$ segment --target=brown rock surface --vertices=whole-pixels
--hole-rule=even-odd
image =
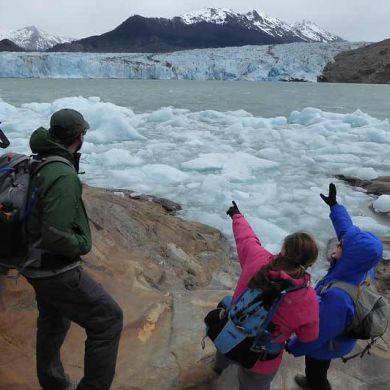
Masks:
[[[364,180],[346,176],[342,175],[337,175],[336,177],[341,180],[342,180],[355,187],[359,187],[365,189],[368,193],[376,195],[380,195],[385,194],[390,195],[390,176],[382,176],[372,180]]]
[[[390,38],[381,42],[373,44],[360,48],[343,52],[337,55],[334,62],[328,64],[324,69],[323,73],[317,80],[321,82],[359,83],[371,83],[386,84],[390,83]]]
[[[85,259],[85,268],[118,300],[124,311],[124,329],[121,341],[116,377],[112,389],[172,389],[184,387],[184,383],[197,383],[208,375],[209,363],[206,357],[211,355],[211,345],[206,353],[201,349],[201,341],[204,332],[202,320],[205,313],[233,284],[233,279],[228,276],[233,272],[229,259],[229,245],[218,230],[204,225],[185,221],[169,214],[173,212],[171,203],[157,203],[147,197],[132,200],[126,192],[114,192],[86,187],[84,196],[92,227],[94,245],[92,251]],[[3,277],[0,281],[0,390],[39,389],[35,373],[35,337],[37,312],[32,288],[22,277],[16,282]],[[73,378],[80,378],[82,374],[84,341],[85,335],[80,327],[73,325],[62,350],[63,361],[66,369]]]
[[[203,225],[182,220],[172,215],[178,209],[175,205],[125,191],[114,192],[86,187],[85,199],[93,230],[94,246],[92,252],[85,258],[85,267],[119,302],[124,309],[125,321],[113,390],[142,390],[167,389],[221,390],[238,388],[235,367],[230,367],[218,378],[211,372],[214,350],[211,342],[207,340],[205,351],[200,347],[204,332],[202,320],[207,311],[235,285],[237,270],[229,257],[229,245],[217,230]],[[17,284],[11,280],[0,280],[0,390],[39,390],[35,372],[35,319],[37,315],[33,291],[21,277]],[[389,337],[374,349],[371,356],[354,360],[345,365],[340,361],[334,361],[331,366],[330,377],[335,390],[384,390],[388,388],[389,374]],[[68,373],[76,379],[82,376],[84,332],[77,326],[73,326],[62,350],[63,362]],[[295,373],[303,372],[304,360],[286,356],[274,382],[274,390],[297,390],[293,380]],[[388,263],[383,262],[378,277],[378,284],[384,294],[388,296]],[[384,237],[385,246],[389,244]]]

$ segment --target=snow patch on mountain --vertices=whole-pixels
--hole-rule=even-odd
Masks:
[[[230,9],[224,8],[214,9],[216,8],[207,8],[184,14],[180,18],[184,23],[189,25],[204,22],[222,25],[231,22],[242,25],[250,30],[258,30],[263,31],[271,36],[284,38],[289,37],[294,37],[309,42],[325,42],[342,41],[342,38],[328,32],[314,23],[307,20],[291,25],[279,19],[266,15],[255,10],[249,12],[245,14],[238,13]]]
[[[330,42],[339,41],[343,39],[338,36],[330,33],[323,29],[313,22],[308,20],[303,20],[302,22],[298,22],[293,25],[293,29],[294,33],[306,41],[311,42],[309,41],[320,42]]]
[[[213,8],[206,8],[184,14],[180,17],[185,24],[193,24],[203,22],[219,24],[223,24],[228,22],[229,18],[243,16],[230,9],[224,8],[215,9]]]
[[[26,50],[31,51],[43,51],[48,49],[52,47],[57,44],[69,42],[75,39],[71,38],[62,37],[50,34],[45,31],[34,26],[29,26],[24,28],[16,30],[0,30],[0,39],[8,39]]]

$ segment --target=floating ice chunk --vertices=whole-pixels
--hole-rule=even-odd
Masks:
[[[170,121],[174,119],[174,115],[173,110],[171,107],[165,107],[163,108],[158,110],[151,113],[152,114],[147,115],[146,120],[150,122],[154,122],[159,123]]]
[[[384,236],[390,234],[390,228],[377,222],[376,220],[370,217],[364,216],[357,216],[352,218],[355,225],[356,225],[363,230],[368,231],[375,234],[379,236]]]
[[[0,117],[2,118],[13,115],[14,114],[17,112],[17,108],[5,102],[1,101],[0,102]]]
[[[275,161],[280,161],[284,159],[285,157],[280,150],[281,149],[273,148],[263,148],[265,149],[261,149],[259,153],[260,157],[262,157],[268,160]]]
[[[381,195],[374,201],[373,206],[375,210],[375,211],[383,213],[390,213],[390,195]]]
[[[279,251],[281,248],[281,244],[286,236],[290,233],[273,223],[267,220],[260,218],[255,218],[248,215],[248,219],[251,225],[256,232],[260,238],[264,246],[270,249],[270,244],[273,244],[272,251]]]
[[[378,175],[374,169],[372,168],[351,167],[349,168],[345,168],[341,170],[341,173],[346,176],[353,177],[363,180],[372,180],[378,177]]]
[[[352,128],[353,127],[362,127],[368,125],[372,120],[372,118],[368,115],[364,113],[360,110],[358,110],[353,113],[345,115],[345,122],[350,124]]]
[[[113,148],[103,153],[91,153],[89,158],[89,162],[93,163],[98,165],[101,164],[108,167],[129,166],[137,166],[143,164],[143,160],[139,157],[135,156],[129,151],[122,149],[117,148]]]
[[[254,171],[258,171],[271,169],[277,167],[279,164],[275,162],[258,158],[244,152],[237,152],[230,155],[229,154],[215,153],[201,154],[199,158],[182,163],[182,168],[200,171],[208,171],[212,172],[219,170],[227,179],[244,180],[248,180]]]
[[[125,118],[119,117],[112,117],[110,120],[107,116],[99,125],[92,128],[87,133],[86,139],[90,142],[95,143],[111,143],[114,141],[126,141],[130,140],[143,139],[144,137],[139,134],[137,130],[135,130]]]
[[[333,154],[331,155],[319,155],[314,157],[315,160],[321,162],[341,163],[352,164],[359,164],[362,160],[357,156],[350,154]]]

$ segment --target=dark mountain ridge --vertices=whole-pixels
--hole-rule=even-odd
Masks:
[[[99,36],[93,36],[72,42],[54,46],[50,51],[74,51],[97,52],[165,52],[198,48],[210,48],[234,46],[268,44],[285,43],[304,40],[292,37],[291,39],[274,37],[262,31],[249,30],[244,26],[237,24],[234,20],[222,25],[205,22],[201,22],[194,24],[187,25],[178,17],[172,19],[156,18],[146,18],[135,14],[113,30]]]
[[[324,42],[343,41],[341,38],[326,31],[310,21],[290,25],[278,19],[253,11],[243,14],[238,13],[228,9],[220,9],[208,8],[170,19],[164,18],[148,18],[136,15],[129,18],[113,30],[97,36],[92,36],[72,42],[56,45],[48,51],[115,52],[168,52],[189,49],[273,44],[299,42]]]
[[[24,49],[17,45],[15,43],[8,39],[2,39],[4,40],[0,40],[0,51],[20,52],[26,51]]]

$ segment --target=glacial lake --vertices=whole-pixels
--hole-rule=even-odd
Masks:
[[[354,189],[334,177],[340,174],[368,179],[390,174],[390,122],[390,86],[372,85],[208,81],[165,81],[81,79],[0,79],[0,119],[2,128],[11,140],[10,152],[29,153],[29,136],[38,126],[48,126],[51,113],[66,106],[83,112],[91,127],[86,135],[82,153],[81,167],[85,174],[81,179],[92,186],[125,189],[163,197],[182,204],[182,217],[211,225],[219,229],[233,242],[230,219],[225,214],[232,200],[236,201],[267,249],[277,254],[284,236],[296,230],[312,231],[323,249],[334,234],[327,207],[318,194],[327,190],[329,181],[336,181],[339,202],[346,205],[355,224],[380,236],[390,236],[390,226],[377,218],[370,209],[376,197]],[[326,271],[327,263],[322,260],[312,269],[316,280]]]
[[[390,85],[384,85],[301,83],[228,81],[151,80],[95,79],[0,79],[0,98],[7,103],[18,106],[24,103],[39,102],[37,103],[50,102],[58,98],[74,96],[98,96],[104,101],[127,107],[138,113],[149,112],[168,106],[187,109],[194,112],[205,110],[228,111],[245,110],[256,116],[268,117],[287,116],[294,110],[301,110],[306,107],[315,107],[325,111],[341,113],[350,113],[359,109],[368,114],[379,119],[390,118]]]

